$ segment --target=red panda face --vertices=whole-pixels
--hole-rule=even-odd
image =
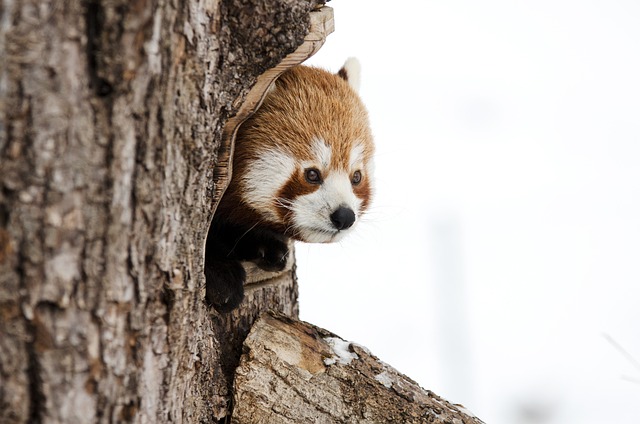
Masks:
[[[368,207],[372,190],[373,146],[366,110],[353,88],[354,83],[347,78],[348,70],[342,69],[338,75],[309,67],[295,67],[280,78],[260,109],[241,129],[238,135],[234,163],[234,175],[240,200],[254,210],[264,225],[276,227],[286,235],[305,242],[333,242],[341,239],[352,230]]]
[[[364,163],[363,145],[356,141],[346,157],[337,160],[333,159],[334,152],[324,139],[317,137],[310,142],[311,158],[307,160],[292,162],[293,171],[287,181],[281,186],[276,195],[275,208],[280,219],[288,225],[289,231],[293,237],[306,242],[330,242],[339,240],[351,230],[364,212],[368,203],[369,191],[370,166]]]

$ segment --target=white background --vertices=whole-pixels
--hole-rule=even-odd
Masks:
[[[361,93],[368,107],[377,144],[376,169],[376,197],[369,214],[349,239],[334,245],[297,245],[301,318],[370,348],[375,355],[454,403],[461,403],[489,424],[550,423],[583,424],[640,423],[640,364],[640,318],[640,3],[636,0],[558,0],[518,1],[514,0],[382,1],[335,0],[328,4],[334,8],[336,31],[310,63],[337,70],[348,56],[358,56],[363,66]]]

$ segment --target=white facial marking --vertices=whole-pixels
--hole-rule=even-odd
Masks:
[[[339,240],[350,231],[354,226],[347,229],[338,231],[331,222],[331,214],[341,206],[345,206],[353,210],[356,215],[356,223],[358,218],[357,214],[362,201],[353,193],[350,174],[343,172],[332,172],[324,178],[323,183],[315,192],[296,198],[292,205],[294,225],[301,239],[307,242],[330,242]]]
[[[242,179],[243,191],[243,200],[266,217],[270,219],[274,222],[279,222],[277,210],[274,205],[274,200],[280,190],[290,177],[296,168],[296,160],[281,151],[271,150],[260,155],[259,159],[254,162]]]
[[[359,169],[362,165],[364,157],[364,148],[361,143],[357,143],[352,149],[350,153],[349,162],[349,168],[352,172]]]
[[[332,153],[331,147],[327,145],[325,141],[320,137],[314,137],[311,142],[311,151],[314,158],[314,163],[309,165],[309,167],[314,166],[319,166],[320,170],[327,169],[331,163]]]

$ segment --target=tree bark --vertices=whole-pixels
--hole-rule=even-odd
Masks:
[[[231,176],[231,158],[236,128],[258,107],[268,85],[283,71],[314,53],[333,29],[330,8],[320,8],[322,0],[0,0],[0,347],[0,423],[109,423],[314,422],[449,422],[478,423],[463,410],[424,390],[354,344],[348,349],[359,358],[351,365],[340,363],[341,355],[329,347],[331,333],[295,321],[298,312],[295,264],[281,273],[269,274],[250,269],[243,305],[228,315],[220,315],[204,303],[204,247],[210,220]],[[246,337],[255,320],[267,310],[279,312],[279,318],[262,318],[244,346],[247,352],[237,373],[235,399],[231,389]],[[292,392],[292,411],[284,411],[279,395]],[[277,342],[290,339],[294,352]],[[233,419],[230,415],[234,398],[237,405]]]
[[[222,317],[204,303],[203,259],[206,233],[221,189],[213,184],[226,121],[236,112],[259,75],[300,46],[309,27],[309,15],[320,0],[3,0],[0,7],[0,406],[0,423],[146,422],[215,422],[229,413],[231,376],[246,332],[261,309],[272,308],[294,317],[297,313],[294,269],[282,275],[272,284],[259,284],[247,291],[248,304],[259,305]]]
[[[366,348],[343,340],[328,331],[281,315],[265,314],[254,325],[245,342],[245,352],[236,373],[234,398],[236,405],[231,422],[260,424],[387,423],[481,424],[482,422],[463,407],[452,404],[420,386],[371,354]]]

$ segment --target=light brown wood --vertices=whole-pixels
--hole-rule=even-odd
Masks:
[[[395,423],[478,424],[483,422],[462,406],[453,404],[432,393],[372,355],[366,348],[343,340],[334,334],[309,324],[279,315],[265,313],[254,325],[244,344],[244,353],[236,373],[232,423],[242,424],[365,423]]]

